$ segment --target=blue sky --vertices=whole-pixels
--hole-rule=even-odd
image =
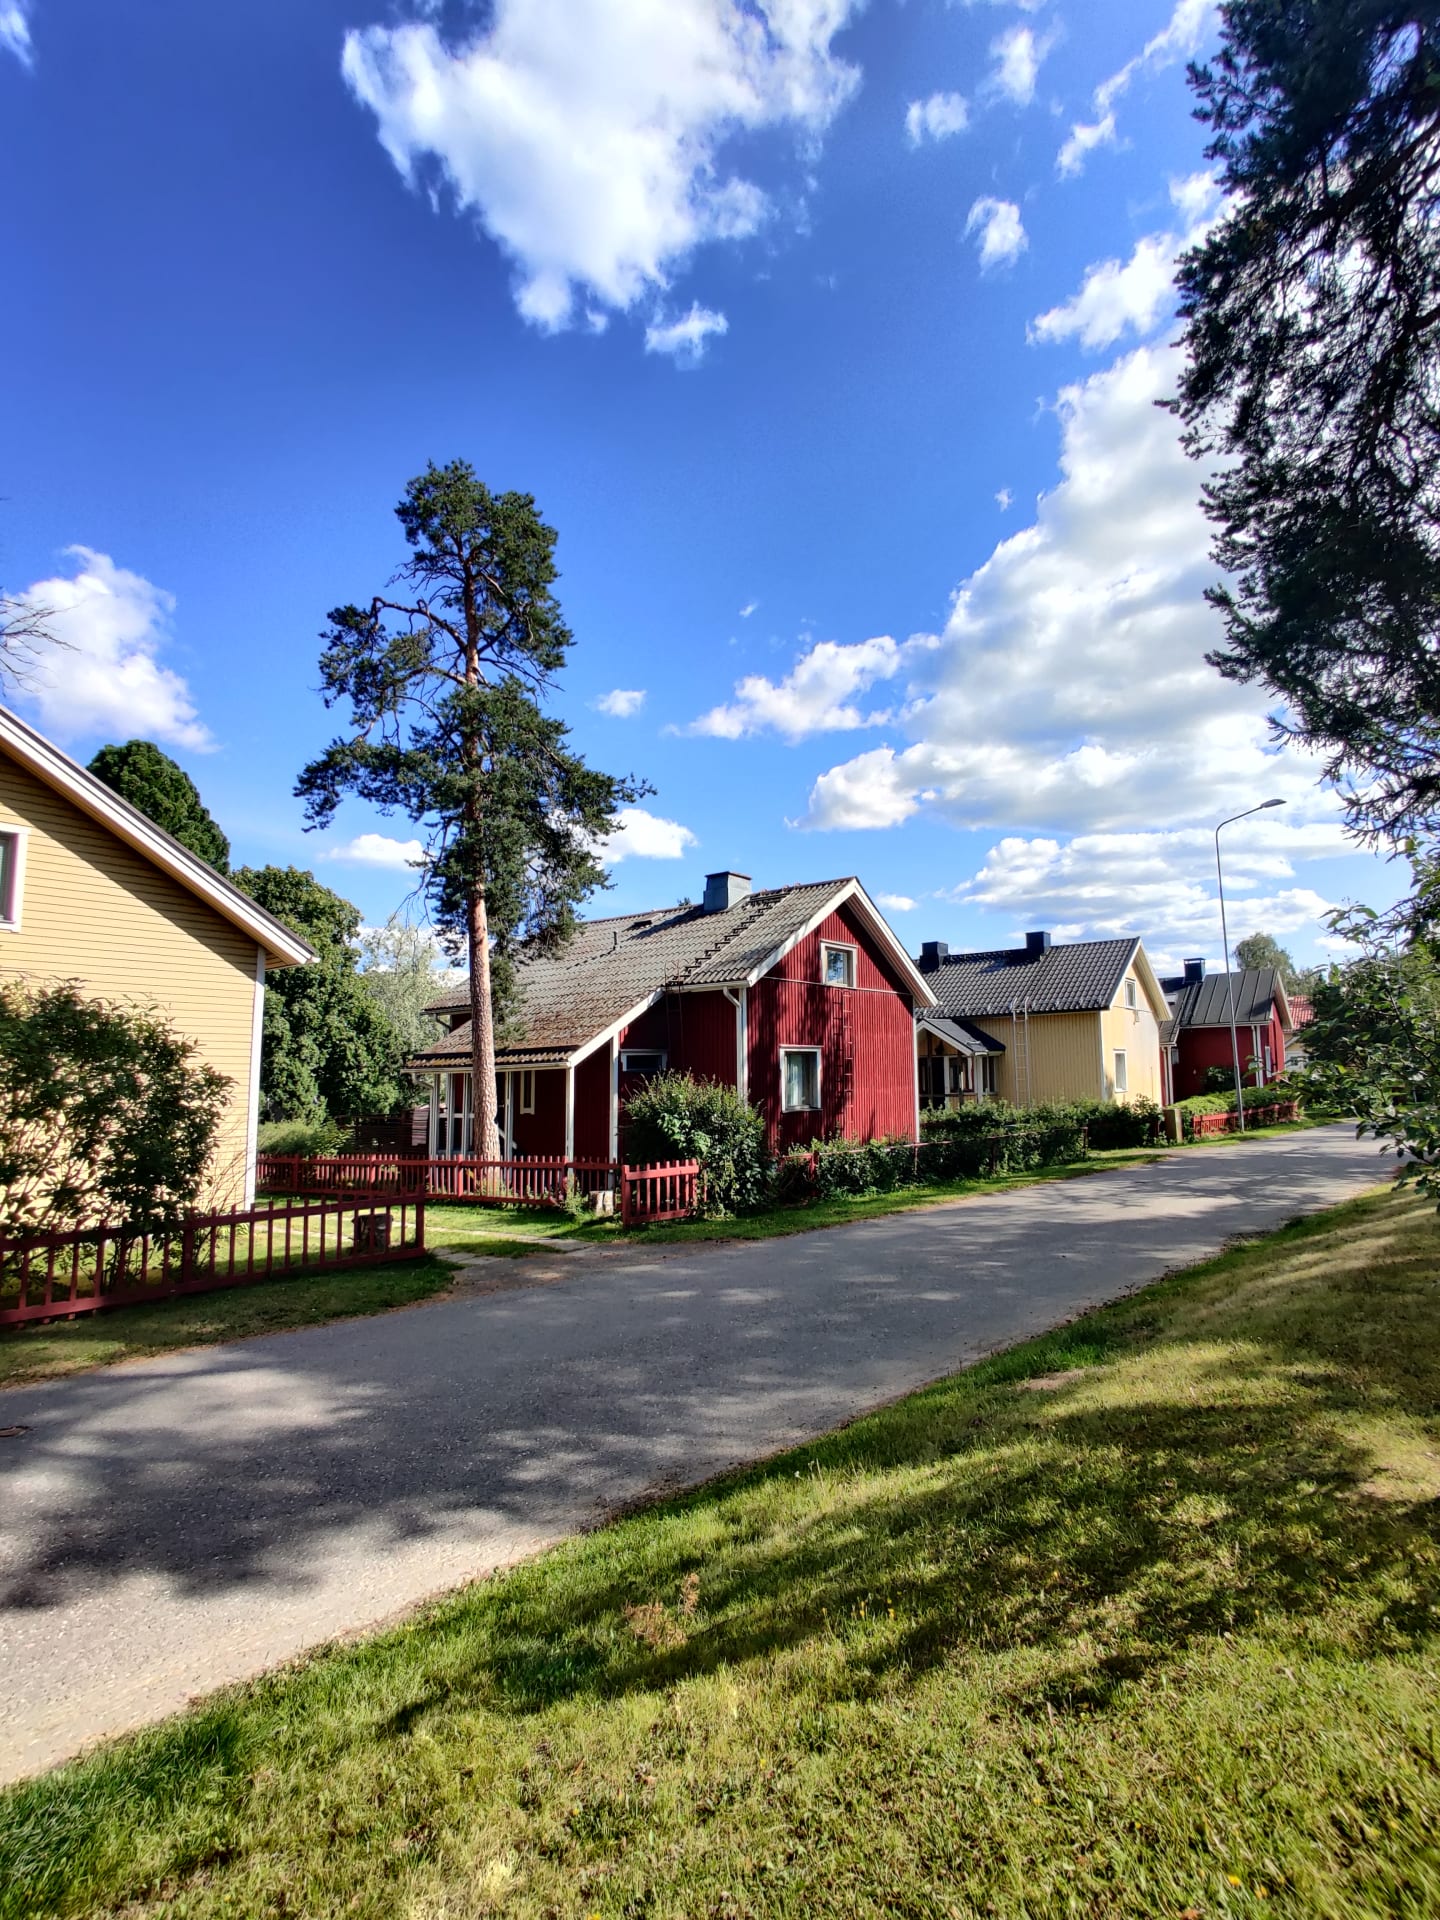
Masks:
[[[74,646],[24,710],[79,758],[132,732],[158,739],[189,768],[242,860],[306,863],[379,920],[405,898],[407,823],[349,806],[325,837],[304,834],[293,779],[335,729],[314,688],[325,611],[378,590],[402,555],[392,506],[424,462],[466,456],[492,486],[530,490],[559,534],[560,596],[578,641],[556,701],[592,761],[656,787],[613,848],[615,888],[593,910],[618,911],[696,894],[704,871],[733,865],[763,884],[857,872],[910,944],[1003,945],[1031,926],[1071,936],[1138,930],[1161,960],[1219,952],[1209,827],[1273,792],[1288,806],[1228,833],[1233,936],[1262,926],[1316,957],[1326,903],[1394,896],[1395,871],[1349,849],[1311,764],[1267,746],[1262,694],[1225,685],[1202,660],[1219,635],[1199,596],[1210,575],[1197,481],[1156,401],[1174,381],[1169,261],[1216,211],[1183,72],[1215,32],[1206,0],[1067,5],[899,0],[306,0],[207,9],[187,0],[0,0],[0,102],[11,297],[0,316],[7,399],[0,463],[0,583],[53,608]]]

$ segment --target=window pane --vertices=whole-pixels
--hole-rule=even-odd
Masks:
[[[0,922],[10,922],[15,918],[14,885],[15,851],[16,841],[12,834],[0,834]]]
[[[838,947],[830,947],[825,949],[825,961],[824,980],[827,985],[842,986],[850,986],[852,979],[851,965],[853,957],[849,949]]]
[[[808,1050],[787,1050],[783,1056],[783,1105],[789,1111],[812,1110],[818,1108],[819,1066],[818,1053]]]
[[[1127,1069],[1127,1054],[1118,1050],[1115,1054],[1115,1066],[1114,1083],[1117,1091],[1124,1091],[1128,1090]]]

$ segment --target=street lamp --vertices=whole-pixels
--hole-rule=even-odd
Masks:
[[[1243,1134],[1245,1129],[1242,1081],[1234,993],[1234,979],[1228,942],[1220,851],[1220,832],[1223,827],[1262,811],[1286,805],[1282,798],[1272,798],[1218,824],[1215,833],[1217,881],[1222,922],[1222,938],[1227,981],[1227,996],[1238,1122],[1237,1131]]]

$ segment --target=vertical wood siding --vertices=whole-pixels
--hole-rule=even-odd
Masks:
[[[976,1023],[1006,1048],[997,1063],[996,1094],[1015,1105],[1031,1103],[1101,1098],[1101,1017],[1099,1012],[1067,1014],[1031,1014],[1029,1021],[1012,1021],[1008,1016],[988,1017]],[[1022,1069],[1027,1048],[1029,1070],[1027,1076]]]
[[[214,1166],[210,1198],[227,1202],[239,1198],[244,1188],[255,997],[256,943],[201,900],[19,765],[0,754],[0,824],[29,827],[20,932],[0,931],[0,973],[39,982],[73,979],[96,995],[163,1010],[232,1085]]]
[[[582,1061],[575,1070],[575,1157],[582,1159],[605,1159],[609,1157],[610,1047],[606,1044]]]
[[[915,1137],[916,1061],[912,998],[852,913],[844,907],[831,916],[749,991],[749,1095],[765,1114],[772,1145],[779,1151],[821,1137]],[[789,1045],[821,1048],[821,1110],[817,1113],[784,1113],[781,1106],[780,1049]],[[821,977],[821,946],[831,940],[857,947],[855,989],[825,987]]]
[[[1186,1028],[1179,1035],[1179,1055],[1175,1076],[1175,1098],[1180,1099],[1205,1091],[1204,1081],[1206,1069],[1213,1066],[1231,1069],[1233,1064],[1231,1036],[1228,1024],[1223,1026]],[[1271,1020],[1261,1031],[1262,1048],[1268,1038],[1272,1052],[1272,1077],[1285,1069],[1285,1051],[1283,1029],[1272,1001]],[[1242,1022],[1237,1026],[1242,1070],[1255,1050],[1251,1026]],[[1252,1077],[1247,1071],[1246,1084],[1252,1084]]]
[[[535,1072],[535,1110],[532,1115],[520,1112],[520,1078],[516,1075],[513,1131],[516,1154],[563,1157],[565,1142],[565,1073],[563,1069],[540,1069]]]
[[[1159,1025],[1137,977],[1136,986],[1137,1007],[1131,1009],[1124,1004],[1124,981],[1119,987],[1114,1001],[1103,1017],[1105,1098],[1150,1099],[1159,1102],[1164,1092],[1160,1055],[1160,1032]],[[1126,1095],[1117,1095],[1114,1085],[1114,1053],[1122,1049],[1127,1055],[1128,1089]]]

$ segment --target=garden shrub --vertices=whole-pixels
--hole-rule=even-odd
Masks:
[[[198,1047],[158,1012],[86,996],[75,981],[39,987],[14,981],[0,983],[0,1230],[68,1227],[111,1219],[155,1232],[173,1224],[196,1199],[210,1164],[231,1081],[198,1059]]]
[[[657,1076],[628,1101],[624,1154],[631,1165],[694,1158],[704,1171],[704,1210],[711,1218],[750,1211],[764,1204],[771,1186],[771,1169],[762,1114],[740,1098],[734,1088],[674,1071]]]
[[[258,1152],[280,1156],[321,1157],[336,1154],[347,1137],[347,1128],[341,1123],[328,1119],[319,1121],[299,1118],[261,1122],[257,1132]]]

